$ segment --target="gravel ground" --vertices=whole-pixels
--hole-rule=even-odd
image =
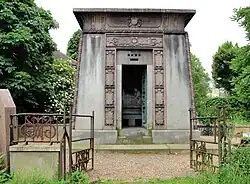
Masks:
[[[95,165],[94,170],[89,172],[89,175],[92,180],[96,180],[99,178],[119,180],[125,180],[136,179],[140,178],[143,179],[156,178],[160,178],[164,179],[175,176],[181,176],[190,175],[194,173],[192,169],[189,168],[189,155],[187,154],[167,155],[169,154],[138,154],[110,153],[100,152],[95,154]]]

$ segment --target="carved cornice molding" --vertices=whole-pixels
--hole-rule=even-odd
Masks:
[[[139,12],[125,12],[121,13],[117,12],[118,13],[110,12],[84,12],[80,14],[76,14],[79,23],[84,33],[141,33],[139,32],[148,33],[168,33],[173,32],[175,33],[184,32],[184,29],[189,20],[192,18],[193,14],[187,13],[161,13]]]

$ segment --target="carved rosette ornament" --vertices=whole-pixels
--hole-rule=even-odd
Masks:
[[[115,50],[106,50],[105,67],[105,126],[114,126],[115,114]]]
[[[164,103],[164,70],[163,55],[163,51],[161,50],[154,50],[154,81],[155,81],[154,85],[155,105],[155,126],[156,130],[157,128],[160,129],[163,125],[164,127],[164,114],[165,110]]]
[[[142,20],[136,17],[131,17],[129,18],[128,19],[128,27],[141,27],[142,25]]]

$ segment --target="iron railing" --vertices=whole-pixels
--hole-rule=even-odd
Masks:
[[[59,174],[59,178],[64,178],[65,180],[67,173],[71,173],[75,171],[78,171],[87,172],[94,169],[94,112],[93,110],[92,115],[78,115],[74,114],[69,117],[71,117],[69,123],[69,130],[71,130],[71,131],[67,131],[66,126],[66,122],[64,125],[64,133],[60,142],[60,163]],[[90,120],[90,136],[85,138],[77,139],[72,140],[72,120],[72,116],[75,120],[75,118],[89,118]],[[81,141],[89,141],[89,147],[85,149],[78,150],[73,152],[72,146],[73,147],[72,143],[79,142]],[[67,143],[68,145],[68,161],[67,158]]]
[[[226,119],[225,108],[218,108],[218,113],[216,117],[196,117],[191,108],[189,111],[190,119],[190,167],[195,169],[197,171],[205,170],[216,171],[224,160],[226,159],[227,155],[231,153],[231,143],[229,139],[227,139],[226,129],[227,127],[226,123]],[[201,138],[197,139],[193,138],[193,130],[201,130]],[[215,148],[215,152],[211,151],[208,145]],[[201,121],[210,122],[212,124],[202,124]]]
[[[30,143],[50,143],[51,146],[54,143],[60,143],[59,174],[59,178],[65,178],[67,173],[71,173],[73,171],[81,171],[86,172],[94,168],[94,110],[91,115],[71,114],[67,115],[65,114],[32,113],[25,113],[13,114],[11,115],[10,132],[10,145],[15,145],[21,143],[29,144]],[[89,136],[84,138],[72,140],[72,129],[73,131],[72,120],[74,118],[90,118],[90,131]],[[73,143],[82,141],[89,141],[89,146],[85,149],[78,150],[73,152]]]

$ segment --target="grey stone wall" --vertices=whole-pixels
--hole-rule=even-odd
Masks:
[[[165,79],[166,85],[166,89],[167,123],[167,129],[182,130],[189,129],[189,117],[188,110],[191,106],[191,93],[189,84],[190,84],[187,56],[186,52],[185,37],[184,35],[164,35],[164,48],[166,49],[165,53],[165,59],[166,81]]]
[[[102,129],[104,124],[104,92],[105,74],[104,76],[105,68],[104,70],[105,64],[105,54],[104,45],[105,35],[101,34],[84,34],[83,39],[83,46],[80,65],[79,74],[78,95],[77,99],[76,114],[86,114],[91,115],[92,111],[95,111],[95,129]],[[77,129],[90,129],[90,119],[84,118],[76,118],[75,127]]]

